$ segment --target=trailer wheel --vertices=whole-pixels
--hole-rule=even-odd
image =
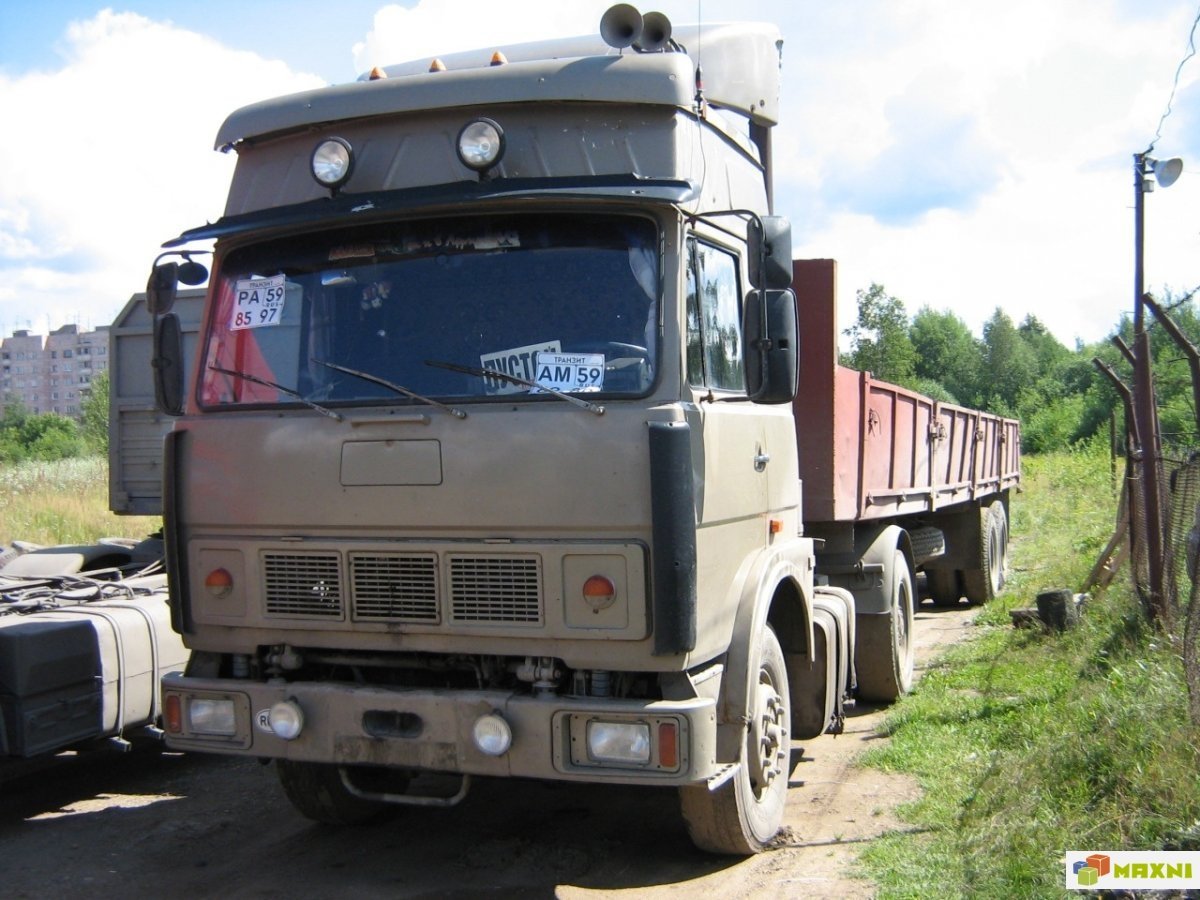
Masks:
[[[788,684],[784,656],[773,630],[766,625],[758,641],[758,677],[750,698],[751,708],[738,772],[713,791],[703,784],[680,788],[681,811],[692,840],[701,849],[720,854],[745,856],[760,852],[778,832],[782,824],[790,770],[790,740],[791,728]]]
[[[959,605],[961,599],[964,595],[960,585],[957,571],[953,569],[925,569],[929,594],[935,606],[944,607],[951,607]]]
[[[980,510],[979,544],[976,558],[977,567],[962,572],[966,598],[973,604],[984,604],[993,599],[1002,589],[1005,583],[1008,551],[1008,524],[1003,504],[997,500]]]
[[[290,802],[305,817],[324,824],[341,826],[362,824],[379,817],[392,808],[388,804],[364,799],[351,793],[343,782],[338,765],[276,759],[276,768],[279,780]]]
[[[891,578],[892,585],[890,614],[860,614],[856,620],[857,641],[855,660],[859,696],[870,701],[890,702],[907,693],[911,686],[914,667],[914,653],[912,641],[914,598],[912,577],[905,554],[897,548],[893,558]]]

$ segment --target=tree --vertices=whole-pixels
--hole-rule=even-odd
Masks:
[[[914,317],[910,333],[915,352],[915,374],[920,379],[936,382],[959,404],[976,405],[983,361],[982,347],[965,323],[952,312],[936,312],[925,306]]]
[[[980,391],[980,395],[988,407],[995,411],[1011,414],[1016,411],[1023,390],[1035,383],[1038,372],[1038,362],[1036,353],[1023,338],[1008,316],[998,307],[991,319],[984,325],[983,336],[985,369],[989,383],[987,389]]]
[[[105,370],[93,377],[88,391],[81,403],[81,431],[88,446],[94,453],[107,454],[109,435],[109,403],[110,383],[109,372]]]
[[[909,323],[903,302],[887,294],[883,286],[873,282],[869,289],[857,291],[858,316],[856,325],[843,332],[851,339],[852,350],[844,359],[845,364],[857,369],[871,372],[877,379],[902,384],[913,381],[915,373],[916,352],[909,337]]]

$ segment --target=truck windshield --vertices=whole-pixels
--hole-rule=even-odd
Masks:
[[[200,389],[202,405],[421,403],[422,398],[487,400],[550,395],[520,379],[562,392],[631,397],[650,391],[657,357],[659,266],[655,225],[636,218],[532,215],[458,218],[372,225],[273,240],[232,250],[221,264]],[[478,370],[500,371],[516,378],[491,378]],[[403,386],[404,395],[386,384]]]

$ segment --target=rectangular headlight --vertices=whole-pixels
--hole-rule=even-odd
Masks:
[[[192,698],[188,706],[188,722],[191,733],[202,734],[231,736],[237,733],[235,706],[233,699],[214,699]]]
[[[625,723],[590,721],[587,725],[587,741],[589,754],[593,760],[605,762],[645,765],[650,762],[651,750],[649,725],[642,723]]]

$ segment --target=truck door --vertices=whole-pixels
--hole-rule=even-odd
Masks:
[[[741,323],[742,284],[736,253],[694,237],[688,243],[686,298],[686,367],[685,406],[692,431],[698,522],[697,548],[698,582],[700,586],[698,631],[701,641],[719,617],[733,614],[721,597],[706,596],[705,585],[726,587],[732,583],[738,566],[765,538],[763,515],[768,508],[766,465],[762,458],[769,456],[761,407],[736,400],[746,396]]]

